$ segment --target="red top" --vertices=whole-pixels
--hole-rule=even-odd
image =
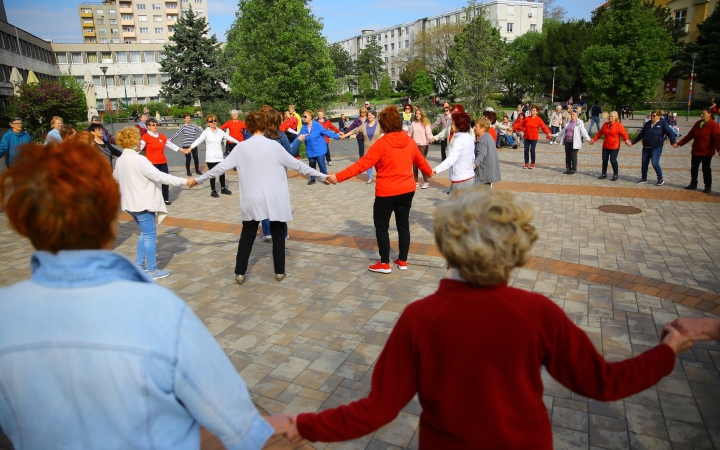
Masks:
[[[493,141],[497,142],[497,133],[495,127],[491,125],[487,132],[492,136],[493,140]]]
[[[604,123],[598,132],[592,140],[593,143],[597,141],[601,135],[606,136],[602,145],[603,149],[612,151],[619,150],[621,142],[619,137],[621,137],[626,141],[630,139],[623,125],[616,120],[612,125],[608,122]]]
[[[147,129],[137,124],[134,126],[139,130],[141,137],[145,135],[147,133]]]
[[[518,125],[517,120],[513,127],[515,131],[524,131],[524,139],[529,140],[538,140],[539,136],[539,127],[545,133],[548,139],[551,132],[544,122],[542,118],[538,115],[534,117],[532,115],[525,117]]]
[[[436,293],[408,305],[402,313],[376,363],[368,396],[352,403],[318,413],[301,414],[297,418],[298,430],[302,436],[312,441],[330,442],[357,438],[368,434],[393,420],[417,392],[422,409],[419,431],[419,449],[532,449],[553,450],[551,424],[543,399],[543,381],[540,369],[543,365],[554,379],[580,395],[603,401],[613,401],[648,389],[673,370],[676,355],[668,345],[661,344],[634,358],[618,362],[606,362],[584,331],[574,324],[558,306],[542,295],[503,285],[484,288],[472,286],[462,281],[443,279]]]
[[[241,120],[233,121],[232,118],[218,128],[225,130],[229,130],[230,136],[234,138],[240,142],[242,142],[244,139],[242,132],[243,129],[246,129],[246,124]]]
[[[361,173],[375,165],[377,172],[376,190],[375,195],[379,197],[386,197],[399,195],[415,191],[416,187],[411,166],[416,165],[428,178],[432,174],[432,170],[424,156],[420,154],[417,144],[408,135],[406,131],[387,133],[368,149],[365,154],[360,160],[336,174],[337,180],[341,182]],[[381,130],[376,130],[377,134]]]
[[[698,156],[713,156],[716,151],[720,154],[720,125],[711,118],[700,128],[699,124],[703,121],[697,121],[689,133],[677,144],[681,146],[693,139],[691,154]]]
[[[325,118],[323,122],[319,122],[325,129],[329,129],[335,131],[336,133],[340,133],[339,129],[333,125],[329,119]],[[326,144],[329,144],[330,138],[326,136],[324,136],[324,137]]]
[[[291,116],[291,117],[286,118],[280,126],[280,131],[285,132],[289,129],[296,129],[299,122],[297,118]]]
[[[145,150],[147,159],[154,164],[161,164],[168,163],[164,153],[165,146],[168,140],[164,135],[158,133],[158,138],[154,137],[147,133],[145,133],[140,139],[146,143]]]

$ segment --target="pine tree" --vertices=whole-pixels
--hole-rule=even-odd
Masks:
[[[381,57],[382,47],[378,44],[375,36],[371,36],[368,40],[368,44],[362,49],[355,62],[355,66],[359,77],[364,73],[369,75],[371,80],[376,86],[379,84],[381,75],[383,71],[383,61]]]
[[[169,44],[164,47],[165,58],[161,63],[162,71],[168,74],[169,79],[162,84],[160,95],[167,103],[183,106],[192,106],[197,99],[201,102],[218,100],[225,97],[227,93],[221,85],[222,77],[218,62],[218,57],[221,53],[219,44],[215,35],[208,37],[209,26],[205,17],[196,15],[191,8],[184,11],[179,17]]]
[[[378,93],[379,97],[385,98],[389,98],[393,93],[393,89],[390,78],[387,73],[383,73],[381,77],[380,82],[378,88]]]
[[[698,82],[703,85],[704,89],[708,91],[720,92],[720,8],[716,7],[715,11],[701,24],[697,25],[700,35],[696,41],[687,45],[681,57],[681,66],[684,70],[685,74],[689,74],[692,69],[692,54],[696,52],[695,65],[695,70]]]
[[[371,97],[373,93],[372,82],[370,76],[366,73],[362,73],[359,78],[358,85],[358,89],[360,94],[366,100]]]

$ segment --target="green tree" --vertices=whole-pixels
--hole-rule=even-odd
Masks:
[[[394,91],[391,82],[390,78],[387,73],[384,72],[381,77],[380,82],[378,86],[378,95],[383,98],[387,98],[391,96]]]
[[[380,78],[383,71],[384,63],[381,57],[382,49],[380,45],[378,44],[375,36],[371,36],[368,41],[368,44],[362,49],[355,62],[356,71],[359,76],[362,74],[368,74],[371,80],[375,85],[379,84]]]
[[[448,95],[457,86],[457,72],[452,52],[456,39],[465,27],[465,23],[448,23],[421,31],[415,38],[413,46],[407,50],[403,50],[401,57],[410,62],[418,60],[422,63],[422,67],[433,80],[435,88],[443,95]]]
[[[421,70],[425,70],[425,66],[423,62],[418,59],[414,59],[405,64],[404,68],[400,74],[398,81],[396,85],[396,90],[401,91],[411,91],[413,82],[417,71]]]
[[[507,66],[502,75],[502,79],[507,91],[507,96],[509,101],[515,104],[523,100],[526,95],[534,98],[542,93],[542,83],[537,75],[540,71],[537,59],[532,56],[536,54],[536,49],[545,37],[541,34],[536,32],[528,32],[518,37],[512,42],[508,44],[508,57]]]
[[[361,96],[366,100],[372,96],[373,87],[371,79],[369,74],[364,73],[360,75],[358,83],[358,90]]]
[[[334,75],[336,79],[344,79],[347,77],[353,78],[355,74],[355,64],[348,52],[339,44],[336,43],[328,47],[329,55],[333,62],[335,68],[334,71]]]
[[[466,108],[472,113],[479,113],[483,108],[487,96],[500,90],[500,86],[504,63],[507,58],[507,47],[498,29],[493,26],[487,16],[487,10],[483,7],[478,5],[472,0],[465,13],[473,18],[457,37],[452,50],[452,57],[457,64],[458,72],[458,83],[457,92],[466,104]]]
[[[231,84],[232,92],[240,98],[248,99],[257,106],[267,104],[284,111],[288,104],[295,104],[298,109],[317,109],[325,106],[333,99],[338,98],[334,76],[335,68],[329,54],[326,40],[321,34],[323,23],[311,13],[309,4],[302,0],[240,0],[237,16],[228,35],[227,50],[235,55],[233,62],[235,69]]]
[[[415,97],[423,97],[428,96],[433,93],[433,81],[426,71],[421,69],[416,72],[415,77],[412,84],[412,91]]]
[[[671,58],[675,52],[675,46],[667,30],[659,25],[652,11],[642,6],[640,0],[610,0],[608,10],[604,12],[594,32],[598,42],[585,50],[581,59],[586,75],[585,79],[588,87],[588,92],[617,108],[624,104],[635,104],[640,103],[654,96],[656,87],[672,65]]]
[[[227,95],[221,84],[223,80],[222,73],[218,61],[218,57],[221,53],[219,44],[215,35],[208,37],[209,27],[205,17],[196,15],[190,7],[180,15],[174,29],[174,34],[170,38],[170,43],[164,46],[165,59],[161,61],[161,70],[168,74],[168,80],[163,82],[160,95],[166,102],[183,106],[193,105],[197,99],[201,102],[219,100]]]
[[[18,116],[23,118],[25,130],[29,132],[38,142],[50,129],[49,122],[53,116],[62,117],[65,123],[73,126],[87,119],[87,109],[85,96],[82,90],[78,88],[74,79],[69,85],[58,82],[43,80],[36,84],[24,84],[20,86],[18,95],[10,97],[9,113],[10,117]]]
[[[704,89],[708,91],[720,92],[720,8],[716,7],[715,11],[701,24],[697,25],[700,35],[695,42],[687,44],[681,55],[679,66],[685,74],[689,74],[692,69],[692,54],[697,53],[695,60],[695,69],[697,82],[703,85]]]

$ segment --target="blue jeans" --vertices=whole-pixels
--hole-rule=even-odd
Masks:
[[[328,174],[325,162],[325,155],[321,155],[316,157],[308,157],[309,166],[314,169],[316,169],[316,163],[319,171],[324,174]],[[315,181],[315,177],[311,175],[311,181]]]
[[[596,132],[599,131],[600,127],[600,117],[592,116],[594,117],[590,117],[590,125],[588,129],[588,134],[591,134],[592,132],[592,128],[593,124],[595,124],[597,129],[596,128]]]
[[[535,157],[536,153],[535,152],[536,148],[537,140],[533,140],[525,139],[524,142],[524,160],[526,165],[531,161],[535,165]]]
[[[357,141],[359,153],[359,156],[361,159],[364,155],[364,140],[362,139],[357,140]],[[372,167],[367,170],[368,179],[372,179],[372,175],[373,171]]]
[[[270,224],[270,220],[268,219],[263,219],[261,223],[262,228],[263,236],[271,236]],[[287,239],[288,235],[288,230],[287,223],[285,223],[285,236]]]
[[[513,137],[510,135],[499,135],[500,145],[502,145],[502,142],[504,138],[506,144],[511,146],[515,144]]]
[[[140,212],[129,212],[139,226],[141,231],[138,241],[136,256],[136,264],[141,265],[147,260],[146,269],[150,272],[157,270],[156,252],[156,216],[154,212],[146,211]]]
[[[650,161],[652,161],[652,165],[657,175],[658,180],[664,179],[663,178],[662,170],[660,164],[660,158],[662,153],[663,147],[659,146],[654,148],[647,148],[643,147],[642,152],[642,164],[641,168],[642,179],[645,180],[647,179],[648,169]]]

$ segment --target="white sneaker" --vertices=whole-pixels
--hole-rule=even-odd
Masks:
[[[426,182],[422,185],[421,189],[427,189],[429,188],[429,184],[430,183]]]
[[[264,238],[265,241],[268,241],[272,240],[272,236],[268,235],[265,235]]]

